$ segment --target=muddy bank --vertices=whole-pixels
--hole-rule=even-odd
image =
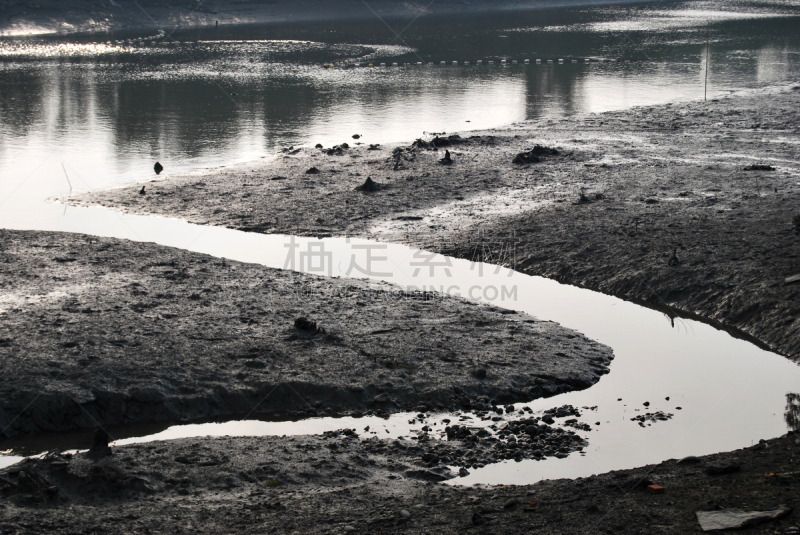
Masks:
[[[466,258],[476,258],[661,307],[698,316],[748,334],[792,358],[800,357],[799,285],[784,282],[800,271],[800,240],[793,224],[799,201],[800,91],[796,86],[755,91],[713,101],[665,105],[565,119],[516,124],[506,130],[444,136],[398,147],[373,147],[342,136],[343,147],[287,149],[272,161],[214,171],[203,177],[175,177],[147,184],[147,195],[139,195],[139,186],[73,197],[75,204],[100,204],[135,213],[152,213],[255,232],[329,236],[346,234],[412,244]],[[356,190],[369,178],[375,183],[366,191]],[[452,163],[442,163],[445,149],[450,152]]]
[[[374,0],[368,4],[343,0],[271,0],[209,0],[201,2],[186,2],[166,3],[154,0],[139,0],[134,3],[109,1],[99,2],[87,0],[0,0],[0,11],[5,15],[0,22],[0,36],[51,33],[102,32],[118,30],[161,29],[168,30],[234,24],[305,22],[320,22],[346,19],[410,18],[426,14],[456,14],[503,10],[542,9],[585,5],[638,3],[642,0],[587,1],[583,0],[476,0],[468,3],[454,0],[440,0],[436,2],[411,3],[399,0]]]
[[[352,280],[327,279],[234,262],[161,246],[74,234],[0,230],[2,287],[0,335],[0,419],[4,436],[139,422],[184,420],[217,415],[264,415],[298,417],[355,411],[379,413],[411,410],[423,404],[442,409],[470,407],[480,395],[493,405],[526,400],[590,386],[608,371],[612,350],[555,324],[453,298],[397,291],[395,286]]]
[[[433,468],[421,457],[434,448],[469,449],[458,439],[434,445],[419,441],[362,439],[349,431],[309,437],[193,439],[118,447],[111,456],[49,454],[0,471],[0,531],[11,534],[83,532],[90,528],[118,533],[148,532],[263,533],[427,533],[636,533],[649,532],[682,533],[700,532],[695,512],[729,509],[762,510],[785,509],[783,518],[746,529],[742,533],[797,533],[798,475],[796,467],[800,443],[794,433],[733,452],[660,464],[573,480],[550,480],[527,486],[458,487],[424,479],[436,471],[447,472],[448,467]],[[652,493],[649,484],[663,488],[662,493]]]

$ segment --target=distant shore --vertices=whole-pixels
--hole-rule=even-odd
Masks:
[[[549,9],[568,7],[645,3],[640,0],[593,1],[581,0],[474,0],[469,2],[458,0],[438,0],[434,2],[407,2],[399,0],[373,0],[369,2],[350,0],[278,0],[224,1],[208,0],[191,7],[186,5],[170,5],[152,0],[140,0],[134,3],[129,0],[107,0],[99,3],[88,0],[40,0],[34,3],[21,0],[0,0],[0,36],[51,34],[97,33],[130,30],[170,30],[221,25],[294,22],[321,22],[347,19],[412,18],[428,14],[465,14],[491,11]]]

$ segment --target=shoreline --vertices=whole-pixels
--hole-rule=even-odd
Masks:
[[[366,19],[379,17],[392,18],[413,18],[424,15],[452,15],[521,10],[560,9],[586,6],[643,4],[645,0],[604,0],[600,1],[574,0],[501,0],[476,0],[470,3],[448,0],[429,3],[412,3],[395,0],[380,0],[366,6],[360,2],[341,0],[264,1],[254,0],[246,2],[226,0],[203,2],[199,8],[190,8],[183,6],[168,6],[153,0],[140,0],[135,7],[121,5],[114,2],[98,4],[90,0],[39,0],[33,6],[18,0],[4,0],[0,5],[8,14],[0,24],[0,37],[55,34],[63,35],[158,29],[185,30],[213,27],[217,24],[230,25],[322,22]]]
[[[763,511],[781,510],[775,519],[747,528],[743,533],[796,533],[798,529],[798,474],[795,461],[800,453],[800,440],[795,432],[732,452],[684,459],[577,479],[549,480],[526,486],[454,486],[437,483],[424,451],[432,458],[445,450],[424,442],[352,438],[351,430],[338,430],[315,436],[287,437],[188,439],[117,447],[111,456],[98,453],[63,454],[56,451],[41,459],[30,459],[0,472],[0,528],[4,533],[23,534],[41,532],[64,534],[92,528],[120,533],[145,532],[204,533],[349,533],[544,533],[691,533],[699,530],[696,512],[735,509]],[[469,451],[469,440],[456,439],[444,444]]]

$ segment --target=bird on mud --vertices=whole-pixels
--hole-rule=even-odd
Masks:
[[[449,152],[447,149],[444,158],[440,159],[440,162],[445,165],[450,165],[454,162],[453,161]]]

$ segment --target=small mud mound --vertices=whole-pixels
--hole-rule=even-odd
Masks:
[[[369,176],[364,183],[360,186],[356,187],[355,190],[365,193],[374,192],[378,191],[380,189],[380,185],[372,180]]]
[[[320,332],[324,332],[324,330],[318,327],[317,323],[308,319],[304,317],[300,317],[294,321],[294,325],[295,329],[299,330],[306,333],[315,334]]]
[[[525,152],[522,152],[516,155],[512,162],[514,164],[521,165],[533,163],[537,163],[541,161],[541,156],[557,156],[561,153],[556,149],[551,148],[536,144],[532,149]]]

